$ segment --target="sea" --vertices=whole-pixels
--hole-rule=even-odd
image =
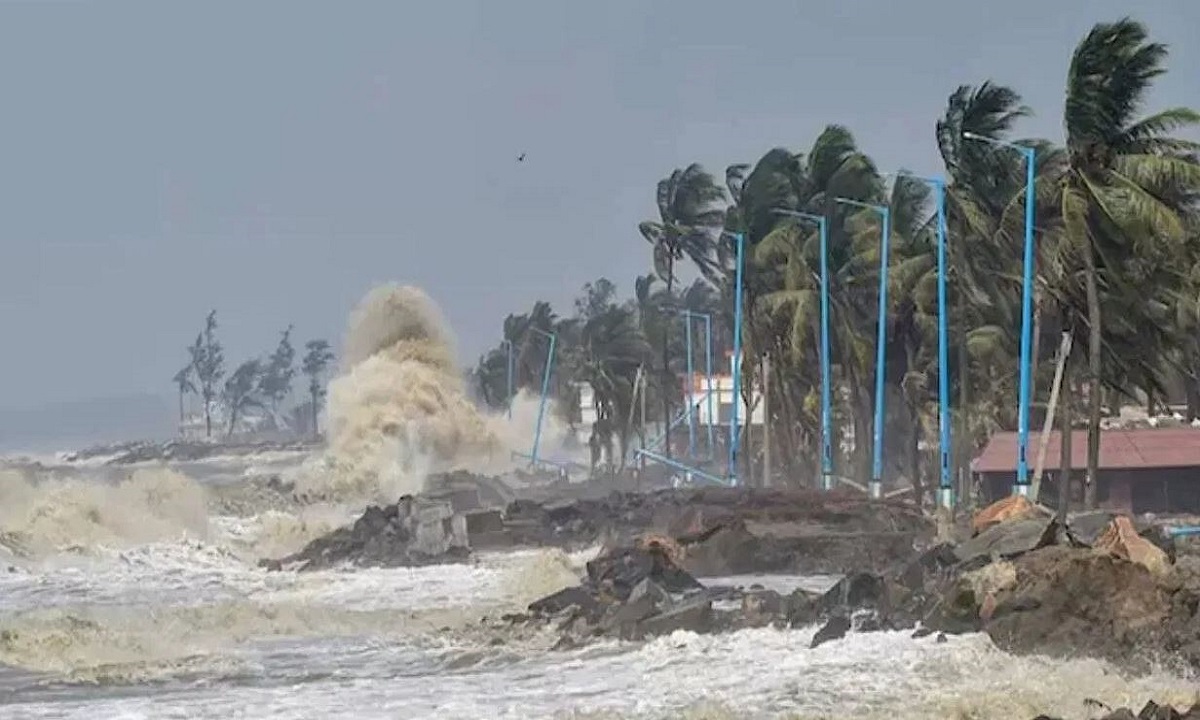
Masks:
[[[745,630],[712,636],[682,632],[641,642],[608,641],[572,651],[553,650],[553,633],[530,630],[503,633],[484,620],[520,610],[533,599],[576,582],[593,551],[524,550],[479,555],[466,563],[408,569],[339,569],[310,573],[270,572],[257,566],[259,557],[277,556],[354,517],[360,506],[290,507],[258,500],[238,487],[248,476],[289,472],[305,460],[297,454],[277,453],[268,457],[214,458],[192,464],[111,469],[97,461],[71,466],[48,458],[34,471],[0,471],[0,716],[6,720],[198,718],[308,719],[763,718],[1032,718],[1040,713],[1082,719],[1094,713],[1088,701],[1139,707],[1149,698],[1183,704],[1196,700],[1195,680],[1163,672],[1132,678],[1097,660],[1017,657],[999,651],[985,635],[913,639],[908,632],[855,634],[810,650],[814,627]],[[781,590],[826,587],[837,578],[792,576],[709,578],[722,584],[762,584]]]

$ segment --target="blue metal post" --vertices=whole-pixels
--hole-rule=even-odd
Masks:
[[[686,363],[688,410],[687,408],[688,434],[688,458],[694,457],[695,437],[695,412],[694,379],[693,347],[692,332],[692,314],[686,310],[682,313],[685,325]]]
[[[1019,443],[1017,476],[1014,492],[1027,497],[1029,491],[1028,460],[1028,441],[1031,383],[1032,313],[1032,298],[1034,255],[1034,238],[1033,233],[1035,201],[1035,148],[1022,148],[1025,155],[1026,171],[1025,227],[1024,250],[1024,268],[1022,310],[1022,321],[1018,424]]]
[[[705,321],[706,345],[706,355],[705,360],[707,400],[707,427],[708,461],[712,461],[715,453],[714,449],[715,445],[714,431],[716,420],[714,413],[712,352],[713,348],[712,325],[712,315],[706,313],[704,317]]]
[[[1026,166],[1025,230],[1023,262],[1022,325],[1020,354],[1018,412],[1018,452],[1016,481],[1014,485],[1014,494],[1026,496],[1029,492],[1028,453],[1029,409],[1031,399],[1032,299],[1034,276],[1034,239],[1036,148],[972,133],[964,133],[963,138],[1022,151]]]
[[[744,236],[741,232],[734,234],[736,245],[735,300],[733,348],[732,385],[733,400],[731,412],[727,475],[732,486],[739,485],[736,475],[736,464],[738,445],[738,408],[740,400],[740,373],[742,344],[741,340],[744,245]]]
[[[882,496],[883,453],[884,449],[885,395],[887,310],[888,306],[887,299],[890,237],[890,210],[885,206],[879,209],[882,215],[882,229],[877,330],[876,383],[875,394],[875,422],[873,430],[873,471],[868,493],[875,499]]]
[[[862,208],[874,210],[881,216],[881,235],[878,303],[875,393],[875,413],[873,433],[873,461],[872,476],[868,485],[870,498],[877,499],[882,497],[882,479],[884,463],[884,421],[886,416],[885,393],[887,322],[887,293],[889,262],[890,230],[890,208],[885,205],[874,205],[844,198],[836,198],[837,202]]]
[[[940,180],[933,181],[937,197],[937,220],[938,316],[939,424],[940,474],[939,504],[946,509],[953,509],[954,503],[950,466],[951,437],[949,403],[948,317],[946,290],[946,254],[947,232],[945,212],[945,183]]]
[[[818,218],[820,239],[821,327],[822,420],[822,489],[831,490],[833,486],[831,389],[831,352],[829,332],[829,290],[827,220],[823,215]]]
[[[821,489],[832,490],[833,481],[831,373],[831,353],[829,331],[828,225],[825,216],[788,210],[776,209],[775,213],[807,220],[817,223],[819,229],[820,247],[820,341],[822,446],[821,459]]]
[[[533,327],[534,331],[548,338],[549,342],[546,365],[544,370],[540,403],[535,430],[535,436],[531,454],[531,465],[536,466],[538,462],[538,453],[543,422],[555,349],[556,337],[555,333],[548,333]]]

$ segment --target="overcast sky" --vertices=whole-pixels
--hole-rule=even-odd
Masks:
[[[1065,72],[1073,46],[1095,21],[1116,19],[1135,7],[1156,38],[1171,44],[1173,72],[1160,82],[1156,104],[1200,106],[1200,1],[1153,2],[870,2],[574,0],[392,2],[8,2],[0,12],[0,408],[28,407],[47,401],[149,392],[171,396],[170,380],[209,308],[217,308],[230,361],[270,350],[280,329],[295,322],[299,341],[325,336],[339,343],[347,312],[372,284],[392,280],[421,285],[442,305],[458,336],[464,365],[497,339],[502,317],[543,298],[564,306],[583,283],[603,274],[626,293],[651,256],[635,224],[654,215],[654,184],[674,168],[698,160],[720,175],[727,163],[752,161],[773,145],[805,150],[826,123],[846,124],[882,167],[939,172],[933,126],[955,86],[990,79],[1016,87],[1038,114],[1022,133],[1060,139]]]

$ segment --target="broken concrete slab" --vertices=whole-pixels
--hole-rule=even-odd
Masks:
[[[955,554],[961,563],[968,563],[982,558],[1001,559],[1015,557],[1054,543],[1057,525],[1054,519],[1039,515],[992,525],[979,534],[955,548]]]

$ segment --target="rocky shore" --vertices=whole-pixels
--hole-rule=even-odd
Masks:
[[[691,535],[645,535],[630,544],[607,549],[589,564],[583,582],[532,603],[527,614],[508,618],[513,623],[551,625],[562,634],[558,646],[571,647],[599,637],[634,639],[680,629],[703,632],[768,625],[783,627],[820,626],[812,641],[813,646],[839,639],[847,633],[905,629],[919,636],[940,633],[984,632],[1001,648],[1011,652],[1103,658],[1134,672],[1164,666],[1187,672],[1200,672],[1200,573],[1191,555],[1176,561],[1174,545],[1150,527],[1139,534],[1128,518],[1095,513],[1078,515],[1064,528],[1041,510],[1023,501],[1012,503],[963,542],[945,541],[911,553],[883,570],[868,565],[849,572],[831,589],[821,595],[800,590],[783,595],[768,589],[705,587],[687,571],[693,538],[704,536],[710,527],[701,522]]]
[[[460,559],[470,551],[520,547],[556,547],[575,550],[601,545],[623,546],[648,533],[668,537],[687,550],[684,568],[695,576],[711,576],[749,573],[840,574],[859,568],[882,569],[913,553],[915,547],[931,540],[934,525],[917,510],[901,503],[870,503],[857,494],[716,489],[664,490],[647,493],[623,492],[551,502],[516,497],[500,508],[505,489],[459,478],[442,477],[420,498],[406,497],[389,506],[368,508],[354,524],[318,539],[290,557],[267,560],[267,564],[310,570],[343,563],[361,566],[390,566]]]

